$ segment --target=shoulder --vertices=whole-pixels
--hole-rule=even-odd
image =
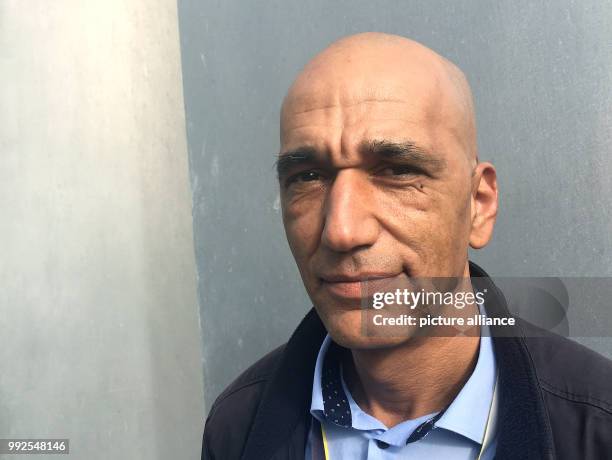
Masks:
[[[525,342],[537,374],[538,380],[543,391],[547,393],[552,400],[559,399],[571,404],[590,407],[603,415],[612,417],[612,362],[600,354],[570,339],[551,333],[539,331],[538,336],[525,337]]]
[[[244,445],[268,379],[276,367],[285,348],[285,343],[270,352],[249,367],[232,382],[215,400],[209,412],[205,425],[203,443],[203,458],[218,458],[219,452],[224,452],[224,458],[238,458]],[[229,452],[236,448],[235,456]]]
[[[259,386],[267,381],[268,378],[275,368],[284,350],[286,344],[283,344],[265,355],[249,367],[230,384],[225,389],[216,399],[211,408],[209,417],[223,406],[229,403],[232,399],[241,398],[241,394],[248,391],[248,387]]]
[[[556,452],[560,458],[603,458],[612,447],[612,361],[574,341],[554,334],[547,333],[537,337],[528,337],[524,339],[535,370],[541,393],[547,412]]]

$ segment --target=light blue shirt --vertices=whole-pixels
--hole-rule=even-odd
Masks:
[[[341,383],[347,398],[351,413],[351,427],[340,426],[325,416],[322,387],[323,364],[325,355],[332,341],[328,334],[319,351],[315,367],[311,407],[310,412],[323,426],[326,433],[330,460],[350,459],[350,460],[438,459],[451,460],[477,459],[480,452],[492,403],[496,378],[496,366],[491,337],[482,336],[480,341],[478,361],[470,377],[453,401],[428,435],[418,441],[406,444],[406,440],[419,425],[437,414],[433,413],[411,420],[407,420],[389,429],[377,419],[361,410],[352,397],[341,374]],[[494,434],[480,459],[489,460],[494,457],[497,436]],[[311,460],[310,436],[306,448],[306,459]]]

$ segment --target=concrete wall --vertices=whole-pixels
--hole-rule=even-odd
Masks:
[[[174,1],[121,0],[88,2],[77,0],[32,0],[0,2],[0,345],[0,437],[48,437],[71,438],[71,459],[199,459],[203,416],[203,400],[200,339],[176,5]]]
[[[498,166],[502,205],[493,244],[472,256],[495,276],[612,276],[612,119],[612,11],[607,3],[596,0],[540,2],[530,0],[414,1],[325,0],[250,2],[234,0],[179,0],[185,100],[193,193],[197,260],[199,265],[206,397],[209,403],[241,370],[267,350],[287,339],[309,306],[281,227],[273,160],[278,148],[278,106],[289,83],[309,58],[332,41],[347,34],[371,30],[395,33],[415,38],[456,62],[467,74],[473,85],[477,111],[481,159],[491,160]],[[612,356],[612,341],[591,339],[586,343]]]

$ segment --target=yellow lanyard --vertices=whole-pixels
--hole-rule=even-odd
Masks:
[[[497,424],[497,416],[498,396],[497,392],[498,384],[498,375],[496,375],[492,400],[490,406],[480,451],[476,460],[481,460],[482,456],[494,437],[496,424]],[[329,452],[329,445],[323,423],[320,423],[323,447],[325,458],[327,460],[331,460]]]
[[[491,443],[495,435],[497,423],[498,397],[498,387],[499,373],[497,370],[492,399],[490,406],[481,448],[480,452],[476,460],[481,460],[483,454],[487,448]]]
[[[325,460],[330,460],[329,450],[327,438],[323,425],[323,423],[320,423],[321,430],[322,436],[323,448],[324,450]]]

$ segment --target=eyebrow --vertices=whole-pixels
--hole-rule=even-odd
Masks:
[[[374,140],[370,141],[365,141],[361,143],[360,148],[362,152],[371,154],[392,161],[399,161],[421,169],[426,173],[435,174],[446,168],[446,160],[432,153],[410,141],[399,142],[395,142],[383,140]]]
[[[275,163],[278,178],[285,176],[290,170],[296,166],[315,163],[317,160],[317,151],[314,147],[304,146],[290,151],[279,154]]]

